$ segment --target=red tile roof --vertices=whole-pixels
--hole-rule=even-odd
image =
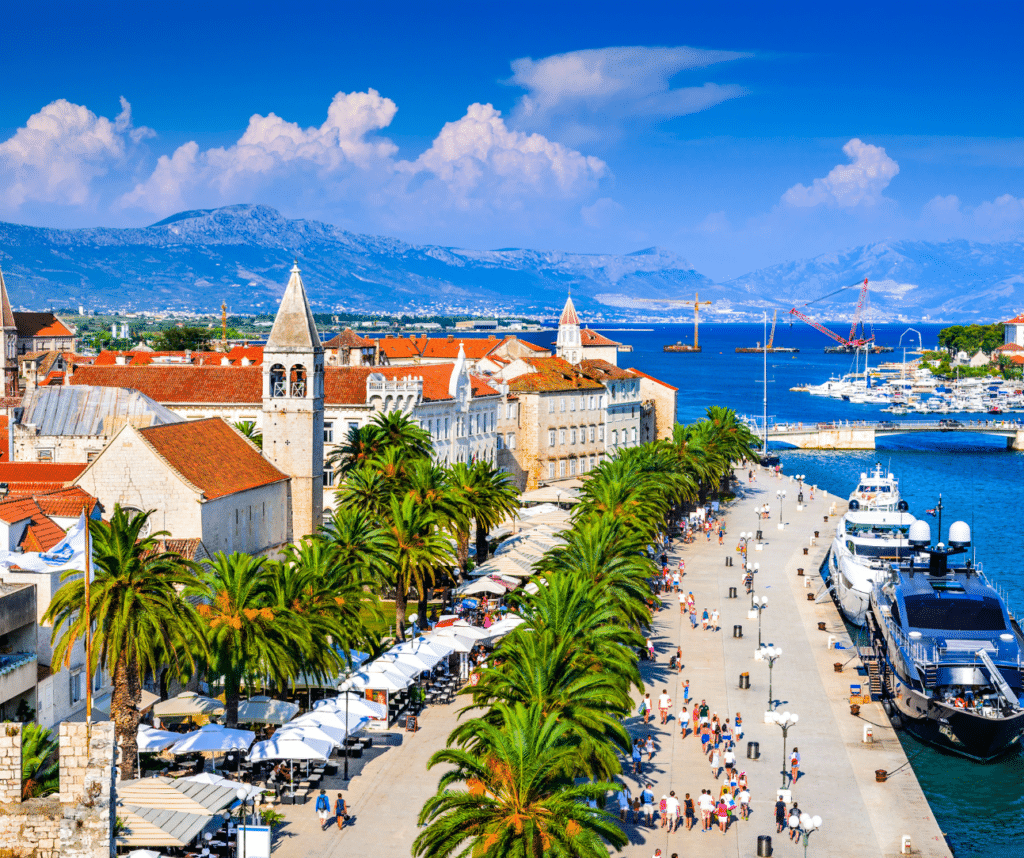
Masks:
[[[1011,342],[1009,343],[1004,343],[995,349],[996,352],[1024,352],[1024,346]]]
[[[668,389],[674,391],[678,391],[678,388],[671,385],[637,369],[633,368],[629,368],[628,372],[635,374],[635,375],[643,377]]]
[[[499,395],[499,391],[492,386],[489,380],[481,376],[475,375],[470,375],[470,379],[472,384],[472,392],[474,396]]]
[[[384,337],[378,340],[380,351],[389,358],[412,358],[420,355],[420,349],[414,338],[390,337]]]
[[[233,365],[240,366],[243,358],[247,358],[251,364],[262,364],[263,360],[263,346],[250,345],[246,346],[235,346],[230,349],[228,353],[228,357],[231,361]]]
[[[84,510],[89,518],[100,501],[78,486],[71,486],[60,490],[44,493],[34,494],[33,498],[37,503],[43,513],[49,516],[70,518],[79,516]]]
[[[162,538],[157,540],[155,550],[162,553],[167,552],[174,553],[189,561],[198,561],[210,556],[200,538]]]
[[[1003,324],[1024,324],[1024,313],[1019,313],[1014,317],[1002,323]]]
[[[24,495],[41,491],[51,491],[62,488],[71,483],[85,470],[86,464],[19,462],[6,461],[0,462],[0,482],[8,485],[10,495]],[[5,430],[2,435],[7,436]]]
[[[218,366],[226,355],[221,352],[190,352],[186,363],[186,353],[182,351],[110,351],[104,350],[99,353],[93,362],[93,366],[143,366],[161,363],[160,358],[179,358],[184,366],[190,363],[197,366],[202,365]],[[119,356],[126,361],[122,364],[117,363]]]
[[[262,370],[260,366],[239,367],[203,366],[95,366],[78,368],[71,379],[71,384],[128,388],[136,390],[162,404],[187,403],[252,404],[262,403]]]
[[[478,360],[484,357],[502,342],[493,337],[485,338],[455,338],[450,336],[446,338],[426,338],[420,345],[422,357],[435,359],[439,358],[454,360],[458,357],[460,346],[462,347],[466,358],[470,360]]]
[[[581,344],[584,346],[618,346],[619,342],[613,341],[592,329],[586,328],[581,328]]]
[[[16,498],[0,502],[0,520],[8,524],[13,524],[42,514],[39,508],[32,498]]]
[[[38,515],[34,515],[22,539],[19,544],[23,551],[36,552],[49,551],[63,540],[66,534],[64,530],[41,511]]]
[[[523,339],[518,339],[517,337],[517,342],[531,350],[541,352],[546,351],[550,350],[546,348]]]
[[[583,373],[597,380],[618,380],[632,378],[633,376],[628,372],[607,361],[599,359],[588,359],[580,362],[579,367]]]
[[[202,492],[207,499],[213,499],[282,481],[289,478],[268,461],[246,440],[221,418],[209,418],[146,428],[138,430],[143,439],[183,478]]]
[[[560,358],[527,358],[523,361],[538,371],[516,377],[509,382],[510,391],[525,392],[568,391],[590,389],[603,390],[603,385],[581,374],[568,362]]]
[[[55,336],[60,337],[70,337],[74,335],[53,313],[39,312],[13,312],[14,321],[17,328],[18,336],[23,338]]]
[[[363,337],[357,334],[350,329],[347,328],[327,342],[323,344],[325,348],[337,349],[338,348],[357,348],[359,349],[375,347],[375,340]]]

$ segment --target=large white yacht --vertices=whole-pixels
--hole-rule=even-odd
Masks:
[[[913,552],[908,540],[909,529],[916,519],[906,511],[906,502],[899,501],[896,510],[863,510],[856,500],[851,500],[849,509],[839,520],[829,556],[831,579],[837,601],[843,613],[850,622],[859,626],[865,625],[872,591],[876,583],[885,579],[891,563],[911,556]]]
[[[900,498],[898,481],[891,472],[886,472],[878,462],[873,471],[869,473],[862,472],[857,487],[849,496],[850,501],[857,501],[859,508],[864,511],[872,510],[887,511],[895,511],[899,508]]]

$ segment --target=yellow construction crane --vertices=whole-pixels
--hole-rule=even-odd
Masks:
[[[693,351],[700,351],[698,335],[699,335],[699,308],[702,306],[710,306],[713,302],[709,300],[702,302],[699,299],[699,292],[695,292],[695,300],[691,302],[686,301],[681,303],[682,306],[688,306],[692,305],[694,309],[694,340]]]

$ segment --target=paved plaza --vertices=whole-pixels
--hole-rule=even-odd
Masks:
[[[741,496],[728,508],[725,545],[701,538],[670,553],[670,567],[685,559],[684,589],[693,592],[698,608],[721,611],[720,632],[693,630],[671,595],[654,620],[655,661],[641,661],[641,673],[654,701],[665,688],[673,699],[672,719],[660,727],[656,711],[648,728],[635,713],[626,722],[634,737],[653,736],[656,748],[652,763],[644,762],[643,782],[652,783],[656,801],[670,790],[697,798],[703,788],[719,792],[725,776],[715,780],[696,736],[681,738],[677,720],[683,679],[689,679],[692,699],[705,701],[724,720],[742,712],[744,736],[736,748],[738,768],[747,772],[752,799],[750,821],[735,820],[727,832],[682,829],[669,835],[656,819],[654,827],[627,825],[626,858],[649,858],[660,848],[665,858],[699,852],[703,858],[757,855],[757,835],[771,835],[776,854],[799,853],[786,834],[776,835],[773,808],[783,779],[782,734],[776,725],[763,723],[768,700],[768,665],[753,658],[758,639],[757,619],[749,619],[750,597],[744,593],[737,543],[739,532],[759,529],[754,506],[771,503],[771,520],[759,523],[765,537],[761,551],[750,548],[749,559],[760,564],[753,593],[769,598],[762,619],[763,640],[784,650],[773,671],[773,695],[779,709],[799,713],[800,721],[789,731],[788,750],[798,745],[803,765],[791,795],[801,809],[823,818],[822,829],[810,837],[809,856],[886,856],[899,854],[901,837],[910,835],[915,855],[949,856],[933,816],[909,766],[883,784],[875,783],[874,769],[894,770],[907,759],[879,704],[864,705],[861,719],[849,714],[849,685],[867,680],[857,675],[857,658],[831,600],[809,601],[823,587],[817,574],[837,520],[823,521],[834,503],[841,513],[845,502],[820,492],[799,512],[796,503],[797,485],[759,470],[752,485],[741,472]],[[407,858],[417,833],[416,818],[425,800],[435,791],[440,771],[425,771],[430,754],[443,746],[464,700],[452,704],[428,707],[417,734],[391,733],[395,745],[382,746],[377,737],[372,755],[356,762],[345,795],[356,818],[352,826],[321,832],[312,804],[282,808],[287,818],[274,853],[281,858],[366,854],[379,858]],[[680,645],[683,652],[683,671],[670,673],[669,660]],[[776,490],[786,488],[781,532]],[[759,743],[760,759],[747,758],[747,741]],[[326,783],[332,802],[342,781],[335,777]],[[641,782],[631,775],[622,776],[636,796]],[[864,725],[871,726],[874,742],[863,743]],[[834,636],[846,650],[828,649],[829,636]],[[739,677],[749,672],[750,689],[740,689]],[[833,670],[836,661],[846,663],[842,674]],[[821,537],[811,546],[809,536],[817,529]],[[734,626],[742,626],[742,637],[734,637]]]

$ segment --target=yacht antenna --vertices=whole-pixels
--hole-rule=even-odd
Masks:
[[[942,543],[942,509],[943,511],[942,496],[940,492],[936,509],[938,520],[938,536],[937,541]]]

